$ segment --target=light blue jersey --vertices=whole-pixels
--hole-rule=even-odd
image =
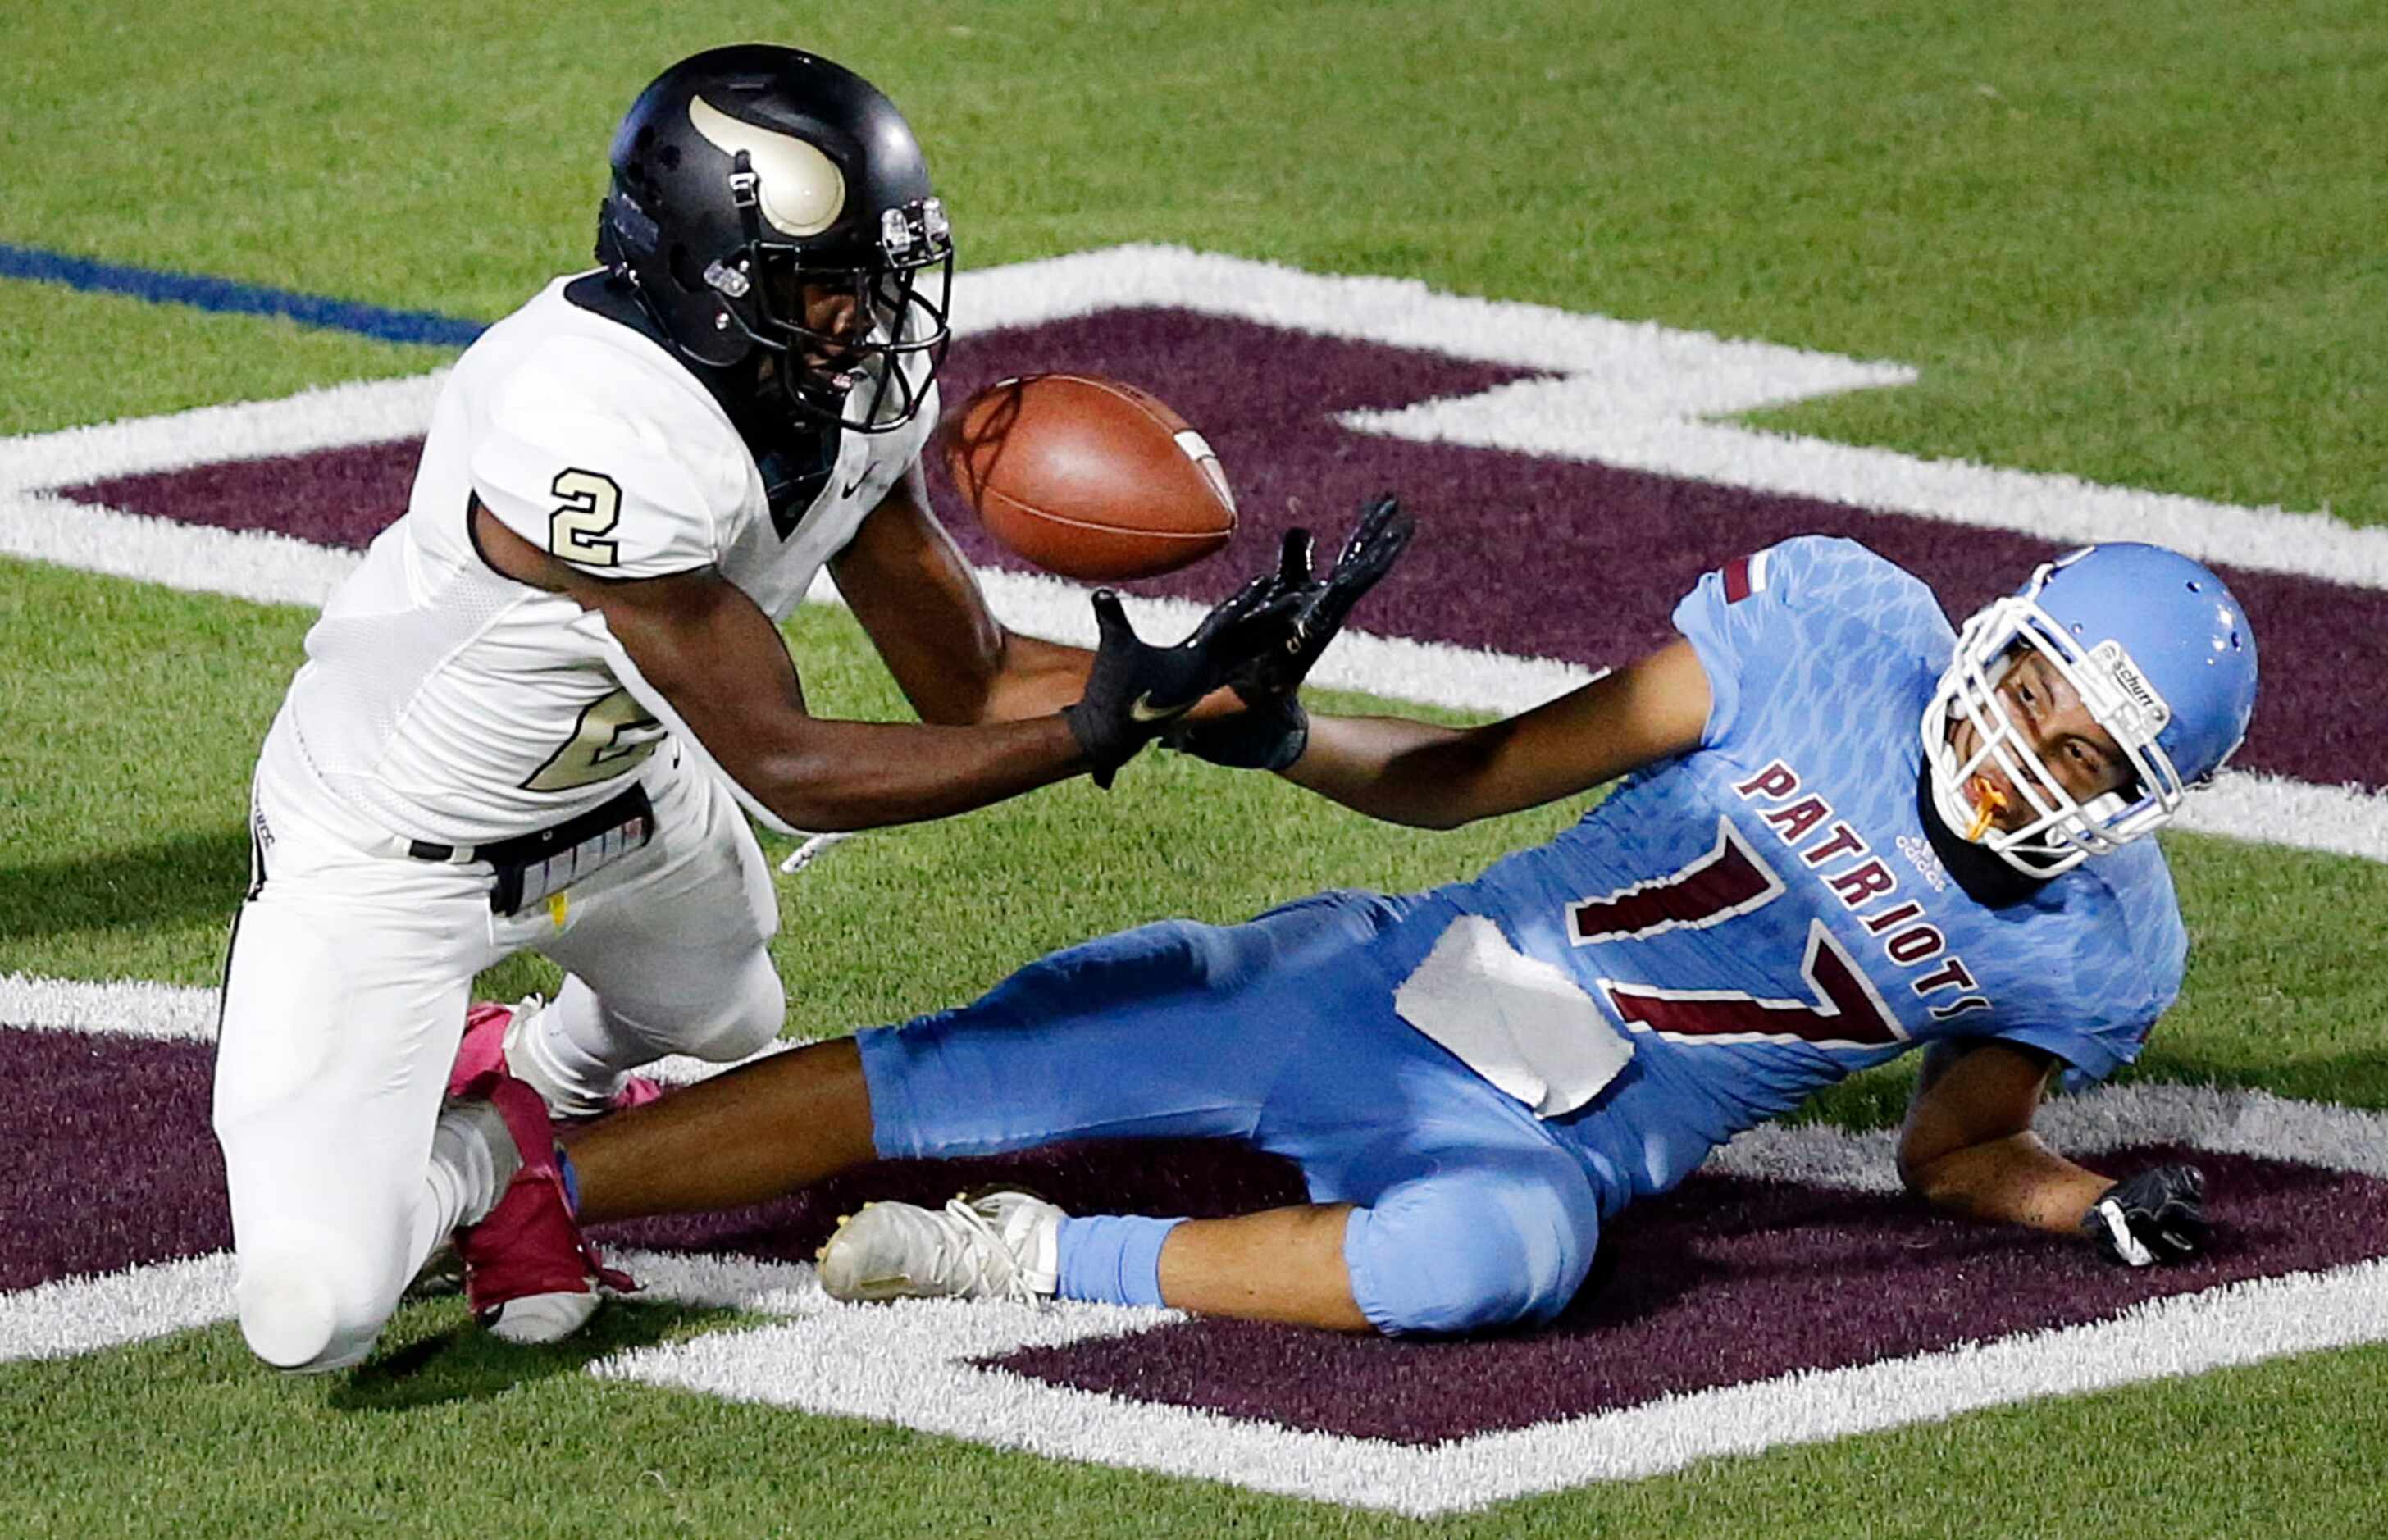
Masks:
[[[2186,944],[2162,856],[2145,840],[2087,863],[2002,909],[1987,908],[1956,885],[1930,847],[1918,796],[1923,706],[1952,649],[1953,632],[1925,587],[1848,541],[1803,538],[1706,577],[1675,613],[1710,680],[1713,704],[1700,749],[1640,773],[1570,830],[1464,883],[1413,896],[1326,893],[1230,927],[1168,921],[1073,947],[1029,964],[972,1005],[858,1037],[879,1152],[892,1157],[988,1154],[1073,1139],[1230,1138],[1296,1161],[1314,1202],[1352,1203],[1343,1251],[1358,1307],[1382,1331],[1453,1331],[1550,1318],[1581,1283],[1607,1215],[1688,1176],[1713,1147],[1844,1076],[1935,1037],[1996,1037],[2048,1050],[2092,1078],[2128,1060],[2178,988]],[[1525,961],[1560,968],[1632,1044],[1632,1055],[1589,1101],[1549,1118],[1401,1013],[1401,991],[1470,916],[1491,921]],[[1060,1243],[1064,1279],[1136,1278],[1136,1285],[1064,1283],[1070,1297],[1154,1303],[1164,1220],[1065,1224]],[[1564,1033],[1607,1031],[1572,1000]],[[1481,998],[1461,983],[1457,1014],[1479,1015]]]
[[[1644,770],[1569,831],[1433,897],[1498,923],[1522,952],[1563,967],[1631,1034],[1635,1056],[1607,1093],[1563,1125],[1643,1194],[1673,1185],[1719,1141],[1791,1108],[1817,1088],[1937,1037],[1998,1037],[2051,1050],[2086,1077],[2101,1078],[2129,1059],[2179,987],[2187,946],[2166,866],[2152,840],[2085,864],[2008,908],[1988,909],[1959,887],[1930,846],[1919,801],[1921,712],[1951,653],[1954,633],[1926,586],[1852,541],[1802,537],[1708,574],[1673,615],[1708,676],[1713,703],[1699,751]],[[1432,903],[1412,923],[1436,924]]]

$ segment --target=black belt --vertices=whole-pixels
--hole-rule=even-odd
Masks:
[[[654,831],[651,801],[643,786],[635,784],[593,808],[544,830],[474,846],[456,846],[419,840],[410,840],[406,852],[415,859],[451,864],[488,862],[496,872],[490,903],[495,912],[509,915],[648,844]]]

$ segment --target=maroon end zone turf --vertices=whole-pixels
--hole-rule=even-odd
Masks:
[[[955,401],[1003,375],[1064,368],[1110,375],[1151,388],[1180,409],[1217,450],[1238,494],[1243,529],[1226,554],[1135,589],[1213,601],[1267,561],[1283,528],[1306,523],[1334,542],[1365,496],[1393,488],[1420,514],[1420,535],[1401,566],[1371,595],[1355,621],[1365,630],[1596,665],[1615,664],[1667,639],[1670,606],[1703,569],[1797,533],[1855,537],[1926,579],[1956,616],[2011,588],[2056,547],[2021,535],[1575,463],[1356,435],[1331,414],[1470,393],[1522,375],[1520,371],[1175,311],[1147,308],[977,336],[958,345],[942,388]],[[2272,671],[2240,766],[2320,783],[2388,787],[2388,763],[2370,751],[2362,714],[2343,708],[2350,695],[2388,694],[2388,592],[2226,567],[2266,650],[2303,666]],[[67,495],[139,513],[227,528],[273,529],[354,546],[402,512],[416,450],[411,442],[101,481]],[[933,465],[932,477],[955,534],[976,562],[1022,566],[978,528]]]
[[[95,1037],[79,1032],[19,1030],[0,1025],[0,1081],[11,1087],[9,1115],[0,1122],[0,1170],[9,1174],[6,1198],[0,1200],[0,1291],[18,1291],[58,1279],[219,1252],[231,1244],[223,1166],[208,1122],[211,1046]]]
[[[1559,1323],[1543,1331],[1475,1342],[1394,1342],[1226,1321],[1192,1321],[1131,1336],[1004,1355],[990,1365],[1047,1382],[1330,1432],[1424,1445],[1810,1368],[1826,1368],[2106,1317],[2146,1300],[2388,1254],[2388,1181],[2284,1161],[2150,1148],[2099,1159],[2114,1170],[2187,1154],[2207,1169],[2219,1231],[2212,1253],[2191,1266],[2135,1272],[2109,1266],[2070,1240],[1938,1217],[1902,1199],[1719,1177],[1696,1177],[1675,1194],[1631,1209],[1608,1228],[1591,1284]],[[208,1047],[0,1028],[0,1076],[19,1088],[12,1118],[0,1131],[0,1164],[19,1177],[0,1235],[0,1291],[222,1250],[230,1243],[221,1163],[207,1126]],[[1082,1144],[1001,1161],[884,1163],[757,1210],[607,1227],[605,1241],[804,1261],[842,1215],[876,1197],[938,1204],[962,1188],[998,1182],[1036,1188],[1075,1211],[1215,1215],[1301,1201],[1301,1186],[1285,1165],[1226,1143]]]
[[[2138,1303],[2251,1279],[2343,1266],[2388,1253],[2388,1181],[2283,1162],[2177,1149],[2140,1149],[2097,1159],[2097,1165],[2125,1171],[2164,1159],[2192,1158],[2207,1171],[2218,1233],[2212,1253],[2187,1266],[2130,1270],[2105,1263],[2075,1241],[1936,1216],[1906,1199],[1716,1177],[1696,1177],[1674,1193],[1627,1211],[1606,1235],[1593,1279],[1563,1319],[1546,1330],[1494,1340],[1417,1343],[1213,1319],[997,1357],[989,1365],[1059,1385],[1197,1408],[1300,1429],[1422,1445],[1581,1416],[1705,1389],[1953,1347],[1961,1343],[2109,1318]]]

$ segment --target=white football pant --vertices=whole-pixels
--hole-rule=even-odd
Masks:
[[[490,913],[488,867],[418,860],[315,783],[279,722],[257,771],[252,823],[263,880],[241,909],[227,960],[213,1103],[214,1128],[224,1153],[239,1273],[238,1310],[247,1341],[265,1361],[294,1371],[338,1368],[361,1361],[421,1265],[451,1228],[482,1215],[497,1196],[449,1137],[435,1159],[434,1137],[475,974],[521,949],[543,952],[573,975],[557,1005],[576,1065],[603,1078],[671,1051],[728,1063],[760,1050],[780,1033],[786,1002],[766,947],[777,925],[776,899],[760,848],[729,792],[666,745],[642,770],[657,829],[648,846],[517,917]]]

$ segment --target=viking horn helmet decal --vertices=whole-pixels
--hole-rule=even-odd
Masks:
[[[691,96],[689,109],[692,124],[705,139],[730,157],[745,150],[757,175],[759,210],[772,226],[790,236],[802,237],[821,234],[838,220],[845,200],[845,180],[838,168],[819,147],[792,135],[738,120],[712,107],[700,96]]]

